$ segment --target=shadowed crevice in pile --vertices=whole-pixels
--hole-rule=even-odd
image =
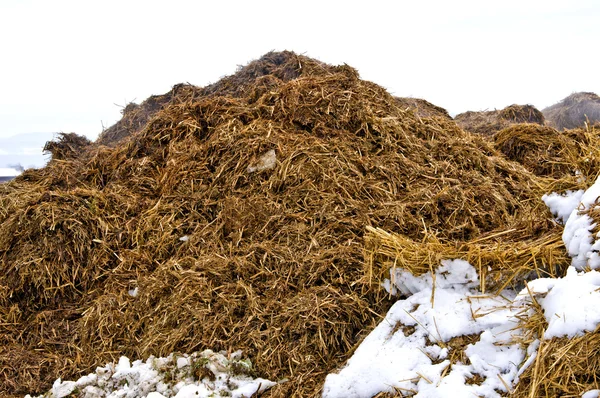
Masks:
[[[347,65],[333,66],[288,52],[270,53],[209,87],[177,86],[155,105],[142,106],[143,115],[134,117],[125,112],[122,123],[131,123],[124,134],[106,135],[95,144],[82,147],[80,155],[53,159],[44,169],[27,171],[13,182],[0,186],[0,323],[4,340],[0,358],[0,392],[20,394],[45,390],[56,377],[73,378],[122,355],[137,358],[198,350],[243,350],[254,363],[259,375],[273,380],[290,379],[268,391],[267,396],[318,396],[325,375],[347,360],[355,345],[380,319],[390,305],[376,281],[366,282],[362,235],[369,224],[419,240],[432,234],[442,242],[463,241],[510,228],[535,237],[554,228],[545,208],[536,202],[540,196],[537,178],[521,166],[504,158],[483,138],[464,132],[451,119],[423,118],[401,106],[380,86],[360,79],[356,71]],[[14,363],[18,355],[32,360]],[[135,298],[127,292],[138,288]],[[105,146],[114,139],[119,145]]]

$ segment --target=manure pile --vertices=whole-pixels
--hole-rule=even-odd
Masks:
[[[256,375],[273,381],[289,379],[266,392],[269,397],[318,396],[327,374],[345,362],[362,339],[381,319],[393,301],[381,292],[374,257],[365,262],[363,236],[368,225],[420,242],[424,240],[467,253],[478,243],[561,236],[540,198],[546,187],[542,180],[517,163],[508,160],[482,137],[462,131],[451,119],[419,117],[376,84],[362,80],[350,66],[333,66],[289,52],[269,53],[213,85],[203,88],[180,84],[167,94],[124,109],[123,119],[92,143],[67,133],[46,147],[53,157],[44,169],[27,171],[0,189],[0,395],[38,393],[48,389],[56,378],[73,379],[123,355],[134,358],[211,350],[241,350],[255,365]],[[511,283],[525,272],[551,272],[553,251],[539,256],[541,262],[518,269],[508,264],[487,270],[488,291]]]
[[[470,132],[489,136],[511,125],[521,123],[532,123],[544,125],[544,115],[532,105],[519,105],[513,104],[501,110],[487,111],[468,111],[457,115],[454,119],[457,124],[463,129]]]

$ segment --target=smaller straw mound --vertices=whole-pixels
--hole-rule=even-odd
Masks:
[[[500,151],[508,158],[521,164],[530,171],[539,176],[548,176],[556,179],[576,174],[573,165],[567,161],[575,153],[579,153],[577,143],[572,138],[559,132],[553,128],[536,124],[515,124],[493,135],[493,140],[495,148]]]
[[[586,186],[581,187],[585,188],[591,183],[600,175],[600,145],[598,145],[600,138],[600,125],[589,125],[584,128],[573,129],[562,132],[577,144],[577,151],[568,151],[564,153],[566,160],[578,173],[582,180],[586,182]]]
[[[494,134],[492,140],[494,147],[509,159],[519,163],[531,172],[543,178],[546,185],[546,192],[560,192],[568,190],[586,189],[590,182],[595,181],[600,170],[600,147],[596,144],[600,138],[600,130],[597,126],[568,130],[562,132],[548,126],[542,126],[535,124],[515,124]]]
[[[63,160],[76,157],[84,150],[84,148],[91,144],[90,140],[83,136],[80,136],[74,133],[59,133],[57,139],[46,143],[43,149],[44,152],[51,154],[53,160]]]
[[[559,130],[571,129],[583,127],[587,124],[594,124],[600,122],[600,96],[591,92],[574,93],[564,99],[558,103],[541,110],[549,125]]]
[[[542,113],[532,105],[519,105],[513,104],[501,110],[475,112],[471,111],[459,114],[454,119],[459,126],[463,129],[470,132],[485,135],[491,135],[514,124],[523,123],[533,123],[543,125],[545,121]]]

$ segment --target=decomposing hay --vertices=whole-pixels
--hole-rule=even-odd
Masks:
[[[588,92],[573,93],[558,103],[541,110],[549,125],[559,130],[570,129],[585,127],[586,124],[592,124],[600,123],[600,96],[594,93]]]
[[[140,104],[130,103],[122,109],[122,118],[116,123],[102,132],[96,142],[101,145],[113,146],[140,132],[153,117],[162,109],[169,105],[189,102],[198,97],[217,96],[243,97],[248,103],[252,103],[259,99],[271,87],[275,88],[282,82],[286,82],[304,75],[323,72],[329,68],[329,66],[317,60],[311,60],[310,64],[294,64],[289,61],[289,52],[272,52],[263,56],[260,62],[254,62],[240,69],[233,75],[225,77],[215,83],[202,88],[187,84],[177,84],[169,92],[162,95],[153,95]]]
[[[56,140],[47,142],[42,150],[51,155],[52,159],[59,160],[64,160],[69,158],[76,157],[82,152],[84,151],[85,147],[92,143],[85,137],[72,133],[59,133]]]
[[[462,131],[454,122],[438,118],[421,118],[401,107],[383,88],[360,79],[351,66],[332,66],[288,52],[271,53],[241,69],[238,73],[203,89],[179,87],[155,113],[152,106],[138,117],[125,111],[130,137],[117,146],[87,145],[79,155],[52,159],[44,169],[28,171],[0,188],[0,313],[4,339],[0,356],[0,370],[13,369],[0,385],[0,394],[40,392],[56,377],[73,378],[122,355],[136,358],[199,350],[243,350],[256,366],[259,375],[273,380],[290,379],[267,392],[273,397],[317,396],[326,374],[346,360],[367,329],[378,322],[389,305],[375,284],[364,283],[363,244],[364,226],[372,225],[419,240],[432,234],[444,244],[453,240],[472,241],[485,234],[515,228],[534,239],[554,228],[546,209],[539,205],[540,182],[519,164],[505,160],[485,139]],[[120,134],[104,137],[101,143],[122,139]],[[15,363],[16,355],[35,359]],[[137,287],[136,297],[127,293]]]
[[[418,98],[402,97],[394,97],[397,104],[400,108],[407,109],[411,109],[416,112],[419,117],[440,117],[445,119],[452,120],[452,118],[449,114],[446,109],[435,105],[423,99]]]
[[[459,126],[467,131],[488,136],[508,127],[513,124],[522,123],[532,123],[544,125],[544,115],[532,105],[519,105],[513,104],[501,110],[473,112],[475,111],[469,111],[457,115],[454,119]]]

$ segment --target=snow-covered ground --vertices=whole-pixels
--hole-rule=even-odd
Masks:
[[[0,168],[0,183],[1,183],[9,181],[13,179],[17,176],[21,174],[21,172],[22,171],[11,168]]]
[[[543,278],[532,281],[520,293],[508,290],[497,296],[480,294],[478,274],[472,265],[461,259],[445,259],[435,273],[416,277],[406,271],[398,270],[382,285],[392,294],[402,293],[405,298],[397,301],[380,324],[368,335],[342,369],[327,376],[323,390],[323,398],[367,398],[383,391],[400,391],[415,397],[498,397],[512,389],[519,380],[519,376],[535,359],[540,342],[536,340],[524,346],[518,318],[535,313],[530,304],[534,298],[543,310],[548,326],[542,338],[579,336],[592,331],[600,324],[600,277],[599,236],[593,232],[596,226],[589,212],[597,211],[600,186],[600,178],[588,190],[546,195],[542,198],[559,221],[565,224],[563,239],[573,263],[563,278]],[[250,361],[241,359],[240,351],[228,356],[208,350],[190,355],[176,355],[131,362],[123,356],[118,364],[110,364],[76,381],[56,381],[53,389],[41,397],[58,398],[73,396],[92,398],[125,398],[249,397],[276,384],[271,381],[247,377]],[[584,393],[585,398],[599,397],[599,390]],[[453,344],[462,337],[463,344]]]

